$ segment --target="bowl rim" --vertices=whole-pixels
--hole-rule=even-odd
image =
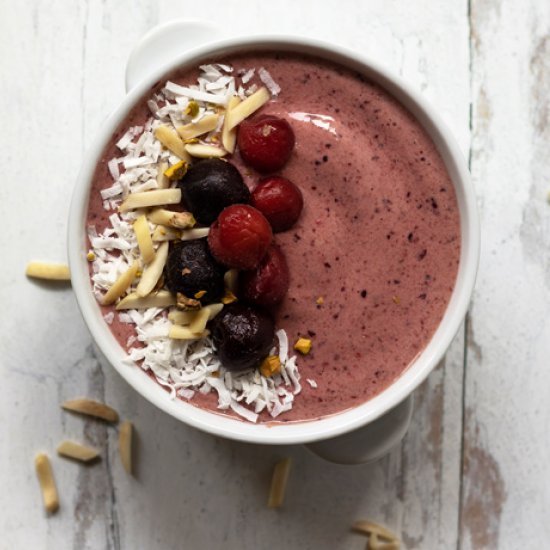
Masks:
[[[375,420],[400,403],[420,385],[442,358],[459,328],[466,313],[473,290],[479,261],[480,231],[475,195],[465,160],[452,134],[427,100],[401,79],[367,56],[344,47],[313,38],[288,35],[265,35],[222,39],[187,50],[157,70],[131,90],[105,122],[85,154],[72,196],[68,226],[68,253],[72,284],[81,313],[100,351],[120,375],[140,394],[163,411],[191,426],[212,434],[240,441],[267,444],[303,444],[330,438],[350,432]],[[371,399],[350,409],[318,419],[285,423],[281,422],[255,424],[203,409],[178,399],[171,399],[168,393],[143,370],[122,362],[126,355],[105,322],[89,281],[85,223],[90,187],[98,160],[113,133],[131,109],[155,83],[179,67],[191,67],[206,59],[252,49],[258,50],[281,50],[316,56],[356,70],[382,87],[410,111],[431,137],[443,159],[454,186],[459,206],[461,230],[461,255],[455,286],[443,318],[428,344],[411,365],[387,388]]]

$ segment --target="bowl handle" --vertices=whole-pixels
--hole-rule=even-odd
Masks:
[[[165,65],[182,53],[189,49],[224,37],[226,33],[219,27],[209,22],[197,20],[182,19],[169,21],[158,25],[147,32],[139,41],[131,52],[126,67],[125,84],[127,93],[160,66]]]
[[[402,440],[408,429],[413,409],[413,399],[411,394],[401,403],[381,417],[363,427],[338,437],[309,444],[305,446],[320,457],[328,461],[339,464],[361,464],[377,460],[385,455]]]

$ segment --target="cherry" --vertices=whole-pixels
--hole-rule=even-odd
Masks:
[[[284,255],[280,248],[276,245],[272,244],[264,257],[255,270],[248,271],[244,271],[239,274],[239,296],[246,301],[258,305],[266,307],[271,307],[282,301],[288,290],[289,286],[289,272],[286,260]]]
[[[208,237],[208,244],[212,254],[216,260],[230,268],[243,269],[254,269],[264,257],[272,240],[272,230],[266,218],[256,209],[250,206],[238,204],[227,207],[222,211],[215,222],[211,225]]]
[[[273,344],[275,328],[274,322],[270,315],[261,309],[239,303],[235,303],[225,307],[214,319],[211,324],[212,338],[222,365],[230,371],[240,371],[257,366],[264,357],[268,355],[269,351]]]
[[[223,209],[231,204],[248,203],[250,199],[250,193],[240,173],[234,165],[220,159],[204,159],[193,164],[182,179],[178,182],[178,186],[181,190],[186,207],[191,211],[199,223],[206,225],[211,224]]]
[[[238,145],[242,160],[253,168],[262,173],[272,172],[281,168],[289,159],[295,143],[295,138],[293,130],[287,120],[270,115],[265,115],[250,119],[246,119],[239,125],[238,138]]]
[[[181,241],[171,246],[168,256],[164,273],[167,288],[174,294],[180,292],[193,299],[195,294],[202,291],[206,291],[200,302],[207,303],[219,301],[224,291],[224,268],[213,259],[205,239],[195,239],[197,240]]]
[[[251,204],[261,212],[267,219],[275,232],[280,232],[288,229],[293,226],[299,217],[303,208],[303,198],[300,189],[293,183],[287,179],[278,176],[263,178],[254,190],[252,194]]]

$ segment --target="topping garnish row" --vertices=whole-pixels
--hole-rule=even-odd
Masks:
[[[261,179],[251,193],[236,166],[226,159],[237,150],[246,165],[263,174],[278,171],[288,162],[295,144],[293,129],[286,120],[266,114],[249,118],[272,98],[269,90],[250,82],[250,71],[241,72],[241,86],[228,65],[203,65],[198,85],[186,88],[170,82],[147,103],[155,116],[143,127],[131,127],[116,144],[126,155],[107,163],[115,184],[101,192],[106,210],[118,208],[119,214],[109,216],[110,225],[99,235],[93,227],[89,229],[94,289],[102,305],[114,304],[120,322],[136,324],[136,335],[128,338],[129,361],[138,362],[174,394],[189,399],[196,393],[217,390],[220,408],[229,408],[252,422],[264,408],[274,417],[291,408],[294,395],[301,391],[295,357],[288,357],[289,346],[284,330],[276,331],[270,309],[282,301],[289,287],[290,276],[284,253],[274,242],[273,234],[290,228],[299,218],[304,202],[299,187],[278,174]],[[257,73],[274,94],[281,91],[264,68]],[[109,324],[116,314],[110,310],[104,317]]]

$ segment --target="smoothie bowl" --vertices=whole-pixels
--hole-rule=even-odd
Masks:
[[[425,378],[445,353],[467,309],[477,268],[479,230],[473,194],[464,161],[448,131],[421,98],[374,63],[357,54],[309,38],[253,38],[222,41],[188,51],[149,76],[133,89],[107,122],[86,157],[74,194],[69,225],[69,253],[73,286],[84,317],[100,350],[116,369],[139,393],[173,416],[202,430],[229,438],[261,443],[305,443],[335,437],[370,423],[403,401]]]

